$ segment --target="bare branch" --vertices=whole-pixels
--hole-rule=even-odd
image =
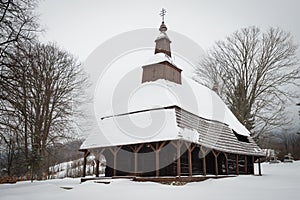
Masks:
[[[293,42],[291,35],[277,28],[271,28],[263,33],[256,27],[248,27],[235,32],[224,41],[220,41],[208,52],[206,57],[202,59],[196,71],[197,80],[212,88],[217,88],[217,92],[228,105],[232,111],[240,121],[243,124],[250,130],[259,133],[287,123],[286,117],[284,113],[287,99],[299,95],[293,91],[286,89],[291,85],[297,85],[297,81],[300,77],[300,73],[299,61],[296,55],[297,47]]]

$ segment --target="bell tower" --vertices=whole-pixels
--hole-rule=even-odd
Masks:
[[[143,72],[142,83],[150,81],[155,81],[159,79],[163,79],[179,84],[181,84],[181,72],[182,70],[177,67],[174,63],[171,56],[171,50],[170,45],[171,41],[168,36],[166,32],[167,28],[164,22],[164,18],[166,11],[164,8],[160,13],[162,17],[162,24],[161,24],[159,29],[160,33],[158,37],[156,38],[155,43],[154,59],[156,62],[148,64],[143,66]]]

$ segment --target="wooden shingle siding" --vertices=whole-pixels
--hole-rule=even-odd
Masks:
[[[159,79],[163,79],[179,84],[181,84],[181,71],[183,71],[170,63],[166,61],[164,61],[159,63],[143,66],[143,70],[142,83],[151,81],[155,81]]]

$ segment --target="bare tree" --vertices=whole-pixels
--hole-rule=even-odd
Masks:
[[[1,86],[0,95],[0,145],[7,150],[4,155],[6,156],[7,160],[6,164],[9,173],[12,165],[18,165],[13,161],[17,161],[21,163],[25,162],[24,158],[20,159],[20,155],[25,155],[27,158],[28,152],[21,152],[25,150],[21,146],[23,145],[24,141],[19,131],[24,123],[20,123],[23,119],[18,117],[19,113],[17,113],[14,107],[12,107],[7,98],[9,93],[13,93],[20,90],[16,87],[10,91],[6,89],[14,84],[14,82],[9,82],[14,78],[11,72],[18,69],[10,61],[9,57],[12,56],[15,50],[21,47],[20,44],[26,42],[28,43],[35,40],[36,34],[38,27],[36,15],[33,13],[36,5],[36,0],[5,0],[0,2],[0,88]],[[21,100],[20,105],[24,102]],[[21,99],[17,97],[17,101]],[[25,146],[28,146],[25,141]]]
[[[299,62],[296,56],[297,47],[293,42],[291,35],[277,28],[270,28],[265,32],[261,32],[259,28],[255,27],[248,27],[235,32],[224,41],[217,42],[213,48],[208,52],[206,57],[202,59],[196,71],[197,80],[209,87],[214,88],[221,97],[229,106],[231,110],[245,127],[258,135],[263,132],[288,122],[283,113],[287,99],[295,95],[295,91],[290,90],[288,86],[296,85],[299,78]]]
[[[9,58],[11,66],[6,72],[5,84],[3,86],[3,101],[6,106],[2,111],[3,114],[2,121],[6,120],[7,124],[2,123],[2,127],[13,130],[19,139],[17,143],[25,158],[24,167],[30,166],[32,170],[40,176],[42,172],[47,172],[47,151],[48,147],[65,139],[73,137],[76,132],[73,125],[74,115],[78,114],[77,109],[78,105],[84,101],[84,96],[83,89],[87,80],[78,62],[74,59],[72,55],[52,44],[45,45],[37,43],[33,45],[26,42],[23,47],[17,49],[11,54]],[[0,132],[3,138],[8,137],[7,132]]]
[[[37,30],[38,26],[36,17],[33,13],[34,9],[36,5],[36,0],[4,0],[0,2],[0,56],[3,56],[3,54],[9,46],[15,44],[21,40],[29,40],[35,37],[35,33]]]
[[[270,148],[274,149],[279,152],[279,156],[282,158],[289,153],[296,157],[294,158],[299,158],[300,154],[300,145],[299,147],[300,136],[294,132],[296,131],[292,129],[288,129],[282,128],[284,129],[279,129],[274,132],[261,134],[264,135],[264,136],[263,140],[258,140],[260,141],[260,145],[265,148]]]
[[[86,78],[77,61],[72,55],[53,44],[43,45],[36,41],[36,33],[39,28],[34,10],[37,2],[36,0],[5,0],[0,2],[0,115],[0,147],[2,152],[1,159],[5,158],[5,166],[10,174],[23,175],[28,169],[29,165],[31,170],[39,174],[47,171],[47,160],[51,152],[47,152],[56,143],[69,138],[74,137],[74,116],[79,116],[78,105],[84,101],[84,97],[83,88],[86,87]]]

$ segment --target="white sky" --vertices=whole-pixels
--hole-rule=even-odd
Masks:
[[[299,10],[300,6],[300,1],[296,0],[206,0],[187,0],[183,1],[175,0],[126,0],[122,1],[114,0],[42,0],[38,9],[40,14],[41,24],[46,31],[41,38],[44,41],[55,41],[61,46],[75,55],[83,62],[93,50],[102,43],[114,36],[127,31],[144,28],[158,28],[161,22],[159,12],[163,6],[168,11],[165,20],[168,28],[189,37],[206,50],[217,40],[221,40],[236,30],[246,26],[255,25],[263,29],[267,28],[271,26],[280,27],[285,30],[291,32],[294,37],[295,43],[300,44],[300,28],[299,24],[300,14]]]

